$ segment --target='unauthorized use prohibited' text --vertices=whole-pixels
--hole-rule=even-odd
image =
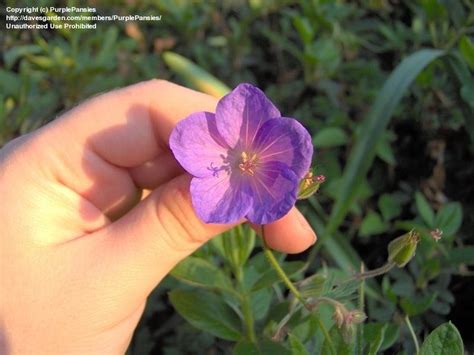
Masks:
[[[148,22],[161,21],[162,15],[149,15],[129,14],[125,15],[113,14],[98,14],[95,7],[49,7],[5,7],[5,23],[6,29],[73,29],[97,29],[97,23],[102,22],[115,22],[146,21]]]

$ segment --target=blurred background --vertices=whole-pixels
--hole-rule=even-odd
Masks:
[[[166,79],[218,96],[242,82],[250,82],[264,90],[285,116],[297,118],[310,130],[316,150],[314,161],[317,173],[327,177],[318,194],[300,206],[321,237],[313,249],[301,255],[286,257],[287,262],[307,262],[303,277],[324,267],[337,273],[358,270],[361,259],[369,270],[383,265],[387,257],[386,247],[390,240],[415,227],[423,236],[416,256],[405,269],[396,269],[373,282],[374,295],[367,295],[367,313],[371,322],[388,324],[392,335],[379,350],[388,354],[413,353],[412,341],[401,319],[404,314],[410,315],[416,333],[422,338],[438,325],[450,320],[458,327],[467,350],[474,351],[474,304],[473,270],[474,258],[474,80],[474,3],[470,0],[331,0],[139,1],[6,1],[6,6],[92,6],[99,14],[138,15],[162,15],[161,21],[99,22],[96,30],[6,30],[3,23],[0,35],[0,147],[12,139],[37,128],[92,95],[151,78]],[[129,349],[129,354],[211,354],[230,353],[233,343],[189,324],[170,304],[167,292],[182,286],[179,277],[170,277],[151,295],[146,311]],[[278,303],[278,298],[269,295],[254,307],[262,312],[258,319],[263,335],[268,327],[272,307]],[[200,251],[199,257],[216,260],[212,245]],[[433,241],[429,232],[437,228],[443,231],[441,241]]]

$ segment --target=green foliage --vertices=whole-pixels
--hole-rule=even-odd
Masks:
[[[458,331],[455,326],[451,323],[445,323],[436,328],[425,340],[420,350],[420,355],[460,355],[464,354],[464,348],[462,340],[460,335]]]
[[[181,315],[193,325],[201,330],[206,331],[218,337],[228,340],[238,341],[242,335],[240,330],[241,326],[238,316],[223,300],[212,293],[203,291],[172,290],[169,294],[170,301],[179,314]]]
[[[241,1],[172,1],[106,2],[104,6],[88,0],[84,3],[97,7],[99,12],[162,14],[160,23],[99,23],[98,31],[3,31],[0,73],[0,146],[42,125],[91,95],[150,78],[170,79],[218,97],[240,82],[252,82],[264,89],[285,116],[296,117],[310,130],[316,150],[314,165],[327,179],[315,195],[300,203],[300,208],[317,232],[320,241],[301,257],[277,255],[280,264],[312,310],[298,303],[260,252],[261,240],[249,227],[240,227],[217,237],[176,267],[149,299],[147,311],[129,350],[131,354],[162,353],[307,354],[339,354],[414,353],[413,342],[402,319],[408,314],[419,339],[443,322],[421,345],[421,354],[462,354],[462,342],[450,319],[472,343],[471,331],[458,316],[462,290],[468,290],[474,257],[472,189],[471,180],[474,162],[474,31],[474,8],[469,1],[423,0],[395,5],[389,1],[305,0],[297,2],[257,0]],[[366,273],[383,269],[387,261],[387,245],[397,237],[415,228],[422,237],[403,269],[393,268],[382,277],[353,278],[363,263]],[[338,328],[334,319],[335,306],[321,300],[325,298],[341,303],[348,311],[362,309],[368,316],[367,323]],[[435,241],[430,232],[442,230],[441,240]],[[176,312],[170,311],[167,295]]]

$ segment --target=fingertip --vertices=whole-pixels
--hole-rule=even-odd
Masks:
[[[313,245],[317,241],[317,236],[302,214],[294,207],[289,213],[282,218],[265,226],[265,240],[268,246],[275,250],[286,253],[291,254],[301,253]]]

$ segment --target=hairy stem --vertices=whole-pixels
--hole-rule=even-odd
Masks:
[[[262,235],[264,254],[271,265],[277,273],[279,277],[294,296],[308,309],[306,302],[284,271],[279,264],[277,260],[271,250],[266,243],[265,238],[264,231],[264,227],[262,224]]]

